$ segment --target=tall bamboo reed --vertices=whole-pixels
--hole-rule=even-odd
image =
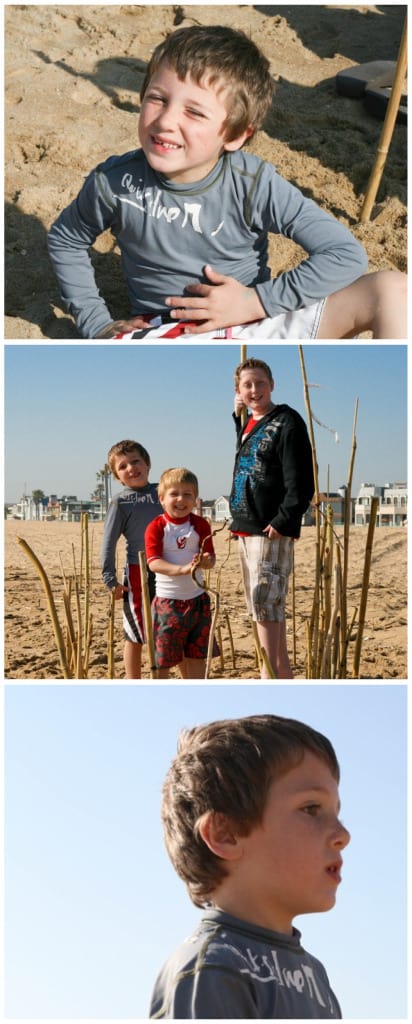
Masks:
[[[379,497],[373,496],[371,502],[370,520],[368,530],[365,557],[363,579],[359,615],[359,619],[354,656],[352,678],[359,678],[359,669],[367,602],[370,573],[371,559],[374,533],[379,502]]]
[[[158,671],[156,666],[154,640],[152,622],[151,607],[147,571],[147,564],[144,550],[138,552],[143,602],[144,621],[145,629],[145,635],[149,659],[150,678],[158,678]]]
[[[315,489],[314,498],[316,536],[315,559],[315,580],[313,601],[308,640],[307,665],[307,678],[314,678],[318,675],[319,647],[320,605],[321,573],[321,541],[320,528],[321,524],[320,513],[320,503],[317,456],[313,425],[313,420],[305,365],[302,346],[298,346],[299,355],[304,388],[304,396],[307,413],[309,435],[311,444],[314,482]]]
[[[36,571],[40,578],[46,595],[47,604],[51,620],[63,675],[64,678],[69,679],[73,677],[70,671],[62,632],[51,588],[48,577],[40,561],[28,543],[21,537],[16,537],[17,541],[20,545],[25,553],[35,566]]]
[[[341,625],[340,636],[341,634],[341,665],[340,678],[346,678],[347,623],[347,595],[349,564],[349,549],[351,514],[352,503],[351,501],[353,473],[357,444],[356,430],[358,409],[358,400],[356,398],[353,424],[352,443],[345,496],[344,519],[344,538],[343,559],[342,582]]]

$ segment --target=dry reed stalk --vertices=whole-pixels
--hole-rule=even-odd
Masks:
[[[304,388],[304,396],[307,413],[309,434],[312,451],[312,460],[315,491],[314,497],[316,540],[315,563],[315,578],[314,595],[310,625],[308,677],[313,679],[318,661],[320,605],[321,571],[320,509],[318,470],[316,448],[313,425],[313,420],[305,365],[302,346],[298,346],[301,369]]]
[[[247,345],[241,345],[240,350],[240,360],[241,364],[246,361],[247,357]],[[241,424],[243,428],[246,422],[247,414],[247,409],[243,408],[241,412]]]
[[[333,657],[334,646],[336,646],[336,629],[340,605],[340,595],[341,573],[340,565],[337,562],[334,567],[334,600],[323,651],[320,678],[334,678]]]
[[[323,563],[323,578],[325,619],[324,628],[327,635],[331,616],[332,600],[331,590],[333,567],[333,510],[331,505],[328,505],[326,512],[325,535],[325,543]]]
[[[89,518],[88,513],[82,513],[81,518],[81,543],[82,555],[84,555],[84,577],[85,579],[83,633],[85,640],[84,660],[87,661],[88,639],[91,629],[90,618],[90,565],[89,542],[89,535],[88,528]]]
[[[60,662],[64,678],[68,679],[72,678],[68,663],[61,629],[50,584],[46,573],[40,561],[37,557],[32,549],[22,537],[15,538],[25,553],[33,563],[43,585],[46,595],[47,603],[57,646]]]
[[[230,621],[227,611],[224,611],[224,616],[228,633],[232,659],[233,669],[237,668],[236,667],[236,658],[234,645],[233,640],[233,636],[231,628]]]
[[[358,399],[356,399],[354,415],[351,452],[348,473],[348,478],[345,496],[344,523],[343,561],[342,578],[341,626],[341,650],[340,659],[341,665],[340,678],[346,678],[347,618],[347,594],[349,563],[349,547],[350,531],[351,509],[351,494],[354,464],[357,445],[356,430],[358,407]]]
[[[359,670],[361,650],[366,612],[370,573],[372,550],[375,527],[379,501],[379,497],[373,497],[371,503],[370,522],[369,522],[365,555],[363,579],[359,615],[358,630],[356,640],[352,676],[354,678],[359,678]]]
[[[293,560],[292,575],[292,632],[293,636],[292,643],[292,651],[293,663],[296,667],[297,652],[296,635],[296,602],[295,579],[295,560]]]
[[[139,551],[138,555],[141,579],[141,583],[143,602],[143,607],[145,631],[145,636],[148,650],[150,675],[151,678],[158,678],[158,674],[155,659],[155,651],[153,633],[151,610],[151,605],[148,581],[147,572],[147,563],[144,551]]]
[[[360,217],[361,224],[369,219],[379,186],[386,161],[396,121],[406,74],[408,57],[407,46],[407,17],[404,24],[393,83],[375,159],[369,180]]]
[[[109,679],[114,679],[114,635],[115,613],[115,599],[113,591],[110,595],[109,618],[107,648],[107,675]]]

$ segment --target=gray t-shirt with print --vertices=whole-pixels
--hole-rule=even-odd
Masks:
[[[295,928],[291,937],[256,926],[253,926],[219,910],[211,910],[206,912],[196,932],[180,946],[165,964],[156,980],[150,1006],[150,1019],[185,1019],[277,1019],[342,1018],[340,1006],[330,986],[326,971],[320,961],[305,951],[300,942],[300,933]]]
[[[206,281],[203,268],[207,265],[247,286],[255,287],[266,313],[270,317],[307,306],[350,284],[367,270],[365,251],[348,229],[278,174],[273,165],[246,151],[224,154],[206,178],[194,183],[175,183],[152,170],[142,150],[138,149],[120,156],[112,156],[89,175],[76,199],[60,214],[49,233],[49,252],[65,304],[74,317],[81,337],[95,338],[113,318],[97,288],[88,249],[101,233],[110,228],[119,246],[123,271],[129,294],[130,314],[171,314],[165,303],[166,296],[183,296],[187,284]],[[272,233],[290,238],[308,254],[297,266],[272,279],[268,259],[268,236]]]

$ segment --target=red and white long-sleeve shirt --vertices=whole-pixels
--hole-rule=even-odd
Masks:
[[[188,564],[199,551],[204,539],[203,553],[214,554],[210,525],[206,519],[192,513],[185,520],[173,519],[164,512],[150,523],[145,532],[145,543],[146,557],[148,565],[155,559],[160,558],[173,564],[182,565]],[[171,576],[156,572],[156,596],[177,600],[189,600],[204,592],[194,581],[191,575]],[[197,576],[202,580],[202,574],[200,569]]]

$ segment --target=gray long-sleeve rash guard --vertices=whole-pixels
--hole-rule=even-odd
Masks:
[[[180,946],[163,968],[156,982],[151,1001],[150,1017],[160,1019],[277,1019],[342,1018],[340,1006],[332,990],[324,967],[319,961],[304,950],[300,943],[300,933],[295,929],[290,937],[243,922],[221,911],[211,910],[206,913],[194,935]]]
[[[157,484],[148,483],[144,488],[125,488],[111,500],[107,513],[104,526],[101,554],[102,575],[105,584],[111,589],[119,583],[116,572],[116,546],[119,539],[123,534],[126,540],[126,563],[139,564],[139,551],[144,551],[144,536],[147,525],[163,511],[157,493]]]
[[[363,248],[347,229],[279,175],[272,165],[247,152],[225,153],[206,178],[191,184],[175,184],[152,170],[142,150],[138,149],[121,156],[112,156],[90,174],[76,199],[60,214],[49,233],[49,251],[64,302],[73,316],[81,337],[95,338],[113,318],[97,288],[88,250],[98,236],[109,227],[117,240],[130,299],[130,315],[171,312],[165,304],[166,296],[183,295],[188,283],[205,282],[204,269],[206,264],[248,286],[255,287],[268,317],[306,306],[350,284],[367,270],[367,261]],[[297,267],[271,279],[268,263],[268,233],[288,236],[309,254]]]

